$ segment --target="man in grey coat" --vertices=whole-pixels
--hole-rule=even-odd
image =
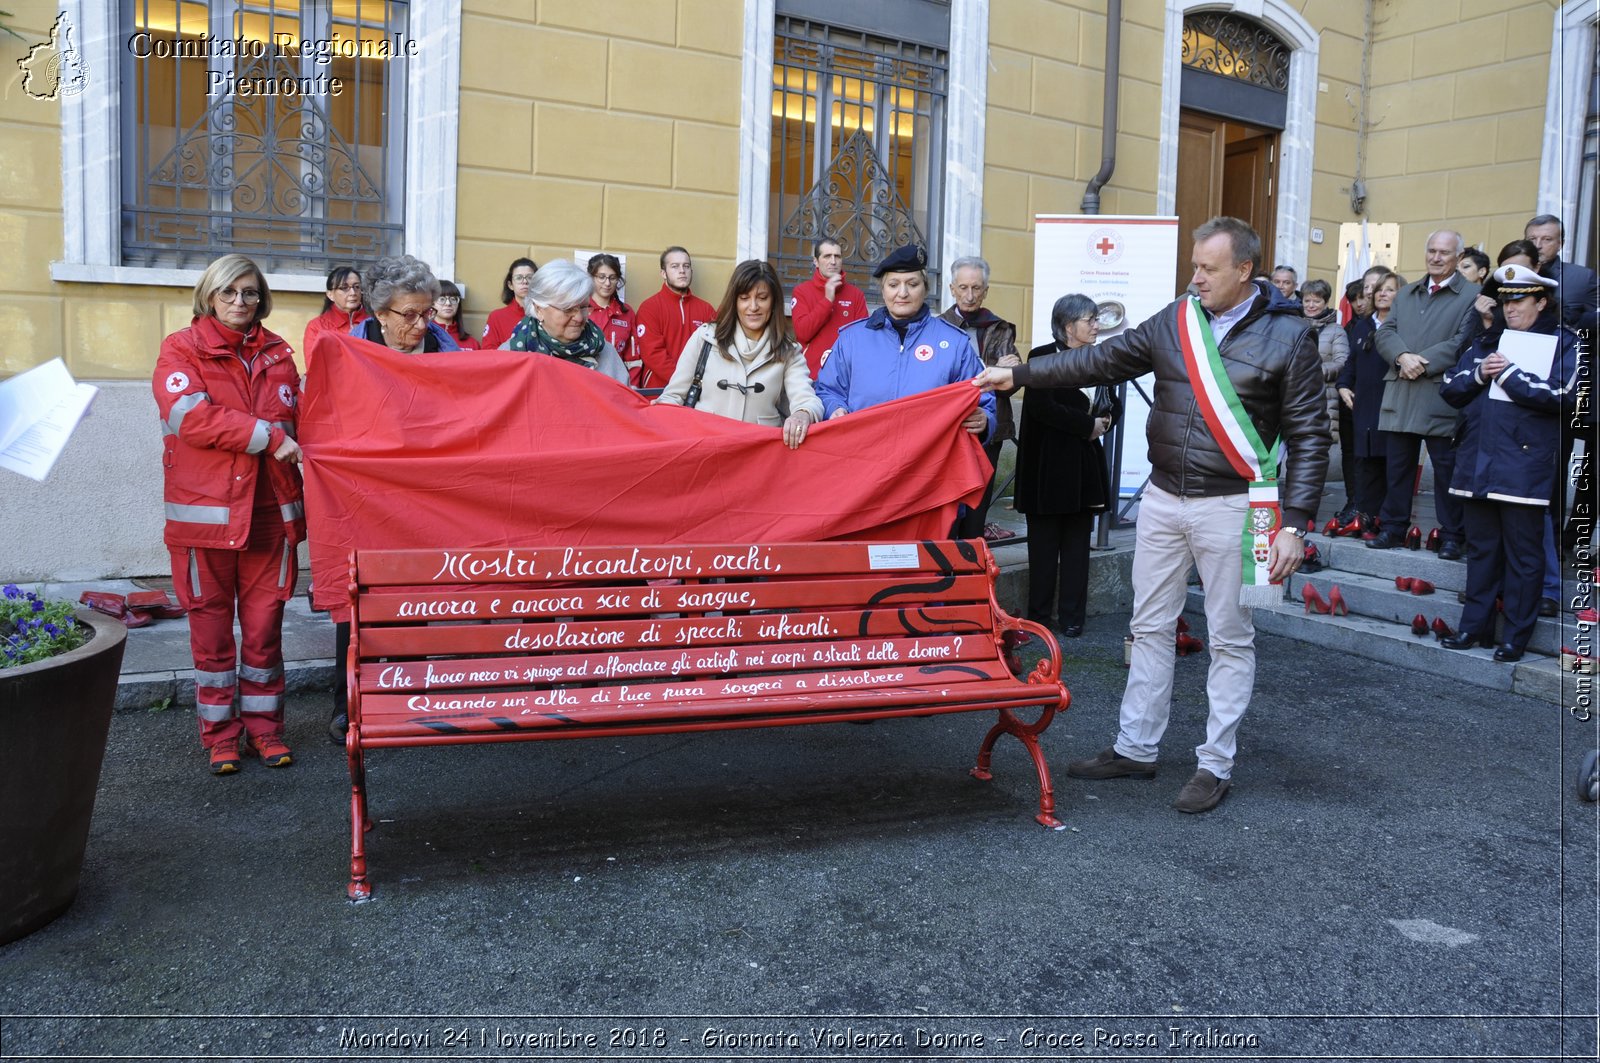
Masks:
[[[1411,518],[1415,472],[1422,445],[1426,444],[1433,469],[1435,508],[1440,527],[1440,558],[1461,560],[1464,534],[1462,503],[1448,492],[1455,465],[1454,430],[1457,414],[1440,396],[1441,377],[1452,368],[1473,324],[1470,314],[1480,286],[1467,282],[1456,269],[1464,245],[1458,231],[1442,230],[1430,234],[1426,244],[1426,276],[1397,293],[1391,313],[1375,335],[1375,350],[1388,365],[1377,429],[1386,434],[1386,492],[1380,512],[1381,533],[1367,545],[1377,550],[1403,546]]]

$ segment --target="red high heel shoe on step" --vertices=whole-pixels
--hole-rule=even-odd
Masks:
[[[1421,578],[1414,578],[1409,581],[1409,592],[1419,596],[1433,594],[1435,590],[1435,586],[1431,582]]]
[[[1341,537],[1354,537],[1360,535],[1365,526],[1362,518],[1358,515],[1349,520],[1348,522],[1339,527],[1336,534]]]
[[[1404,540],[1404,548],[1411,550],[1416,550],[1420,549],[1422,541],[1422,534],[1419,527],[1413,525],[1407,530]]]
[[[1412,588],[1414,579],[1408,576],[1396,576],[1394,581],[1397,589],[1403,591],[1409,592]]]
[[[1424,543],[1424,548],[1430,551],[1437,553],[1441,547],[1442,537],[1441,529],[1436,527],[1429,532]]]
[[[1456,633],[1441,617],[1437,617],[1432,622],[1431,629],[1437,638],[1442,639],[1452,636]]]
[[[1342,527],[1337,517],[1332,517],[1327,522],[1322,530],[1322,534],[1327,537],[1334,537],[1341,534]]]
[[[1411,634],[1418,636],[1425,636],[1429,634],[1431,630],[1430,624],[1423,614],[1417,614],[1414,618],[1411,624]]]
[[[1301,595],[1305,605],[1305,613],[1329,614],[1331,607],[1328,601],[1324,599],[1314,585],[1307,583],[1302,584]]]
[[[1327,600],[1330,614],[1336,616],[1348,615],[1349,611],[1347,603],[1338,585],[1331,585]]]

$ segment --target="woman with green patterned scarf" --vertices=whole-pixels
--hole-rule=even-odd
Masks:
[[[583,268],[564,258],[547,263],[536,272],[529,288],[525,317],[500,349],[542,354],[596,370],[624,385],[628,383],[627,369],[615,350],[589,318],[589,303],[593,290],[593,280]]]

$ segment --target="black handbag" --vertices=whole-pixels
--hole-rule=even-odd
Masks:
[[[1108,386],[1102,385],[1096,388],[1091,404],[1090,411],[1091,417],[1097,419],[1103,417],[1114,417],[1116,407],[1115,400]]]
[[[702,395],[702,381],[711,348],[711,341],[704,341],[696,366],[692,382],[687,391],[683,405],[693,409],[698,403]]]

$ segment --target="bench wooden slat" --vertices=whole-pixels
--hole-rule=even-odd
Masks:
[[[489,590],[451,591],[418,588],[406,591],[388,589],[361,594],[359,604],[363,623],[504,619],[532,616],[623,616],[635,614],[765,610],[893,603],[898,597],[927,601],[932,574],[924,573],[909,579],[866,576],[825,581],[806,579],[710,584],[694,583],[671,586],[608,586],[510,585]],[[938,592],[941,602],[987,602],[990,584],[986,575],[975,573],[948,578]]]
[[[900,665],[844,672],[812,672],[671,679],[657,681],[571,687],[518,687],[506,690],[437,690],[413,693],[379,693],[364,697],[363,720],[366,724],[383,717],[406,717],[416,721],[447,718],[453,713],[505,712],[513,709],[525,715],[558,714],[617,704],[658,704],[690,711],[696,702],[746,697],[753,699],[803,691],[858,691],[898,686],[925,686],[931,682],[948,683],[950,697],[956,686],[1013,678],[999,661],[914,666]]]
[[[363,728],[371,728],[371,736],[427,738],[449,734],[552,730],[646,721],[675,720],[806,711],[904,709],[909,713],[936,707],[1006,704],[1015,707],[1055,703],[1049,692],[1009,677],[957,684],[884,685],[873,689],[795,691],[757,696],[736,696],[625,704],[552,703],[552,695],[584,692],[546,691],[537,696],[543,706],[522,706],[524,699],[508,692],[479,693],[468,699],[484,706],[472,710],[432,713],[407,712],[403,701],[384,705]]]
[[[756,674],[829,666],[840,669],[864,667],[876,662],[917,663],[994,659],[992,641],[981,635],[900,639],[860,639],[773,646],[651,650],[603,654],[521,655],[458,660],[446,658],[378,662],[361,668],[361,690],[366,693],[447,689],[479,689],[517,685],[642,680],[669,677],[693,677],[728,672]]]
[[[830,576],[848,573],[934,572],[961,573],[985,571],[989,558],[964,542],[855,543],[851,542],[746,546],[690,545],[662,547],[603,546],[359,552],[356,578],[361,585],[496,584],[545,580],[606,581],[794,575]]]
[[[992,627],[989,606],[930,606],[913,609],[890,607],[874,610],[741,615],[708,618],[609,620],[377,627],[365,630],[359,648],[362,659],[434,655],[586,650],[593,652],[659,646],[686,648],[732,644],[835,639],[854,636],[904,636],[981,633]]]

